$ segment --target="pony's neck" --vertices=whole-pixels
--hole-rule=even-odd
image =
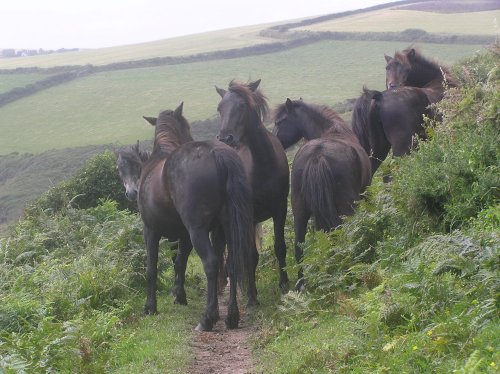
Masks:
[[[430,86],[441,85],[444,79],[443,74],[444,70],[443,70],[436,64],[426,60],[422,59],[418,59],[413,65],[408,76],[406,85],[416,87],[421,87],[421,88]]]
[[[302,130],[303,138],[308,141],[312,139],[323,137],[328,130],[331,125],[325,118],[320,121],[308,121],[307,123],[303,123],[303,132]]]
[[[182,143],[179,138],[174,131],[170,130],[167,130],[156,133],[153,148],[152,156],[163,158],[167,157],[174,151],[181,146]]]
[[[245,140],[244,142],[251,152],[254,160],[257,164],[264,165],[272,160],[274,153],[273,145],[269,139],[268,132],[261,120],[259,115],[255,111],[251,111],[247,117],[247,123],[245,127]]]

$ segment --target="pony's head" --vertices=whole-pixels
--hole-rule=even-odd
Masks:
[[[293,101],[287,98],[286,102],[278,106],[273,113],[273,117],[275,125],[273,131],[273,132],[279,140],[285,149],[286,149],[299,141],[303,137],[301,112],[298,107],[298,101]]]
[[[248,126],[252,126],[262,122],[267,113],[268,109],[266,98],[258,88],[260,80],[244,84],[231,81],[227,91],[216,86],[216,91],[222,98],[218,105],[217,109],[221,118],[221,128],[218,137],[218,139],[227,144],[233,146],[237,146],[244,136]]]
[[[139,148],[139,140],[137,144],[133,147],[119,151],[117,154],[117,169],[125,189],[126,198],[132,201],[136,199],[139,186],[139,181],[141,174],[143,164],[150,158],[150,152],[141,151]]]
[[[384,55],[386,62],[386,89],[392,89],[406,85],[408,77],[412,67],[412,60],[416,57],[416,52],[414,48],[410,48],[402,52],[396,52],[393,58],[387,55]]]

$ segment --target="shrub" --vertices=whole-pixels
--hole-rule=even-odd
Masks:
[[[59,211],[69,205],[79,208],[84,209],[97,206],[103,198],[118,201],[120,209],[128,209],[132,211],[137,211],[136,202],[131,202],[126,199],[121,181],[116,168],[116,155],[112,152],[108,150],[89,159],[85,165],[72,177],[53,188],[43,195],[27,208],[27,214],[36,214],[37,211],[49,209],[54,212]]]
[[[448,92],[448,98],[436,106],[443,116],[443,122],[434,124],[431,142],[421,142],[418,152],[414,152],[411,156],[398,160],[399,167],[394,185],[394,196],[398,207],[404,211],[415,222],[422,220],[431,220],[431,226],[436,225],[445,233],[463,227],[482,210],[486,209],[500,199],[500,169],[499,149],[500,117],[499,113],[500,93],[497,80],[493,79],[485,83],[481,83]]]

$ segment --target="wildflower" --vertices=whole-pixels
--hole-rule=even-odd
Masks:
[[[414,350],[414,351],[418,349],[418,347],[416,345],[411,348]]]
[[[427,333],[428,336],[432,336],[433,334],[433,330],[429,330]]]
[[[494,368],[495,366],[496,368],[496,363],[495,362],[491,362],[490,365],[490,367]]]

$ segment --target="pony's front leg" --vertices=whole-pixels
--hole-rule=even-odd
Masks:
[[[250,266],[249,273],[248,296],[248,300],[247,307],[251,308],[260,304],[257,299],[256,276],[256,271],[258,264],[259,258],[259,254],[256,246],[254,245],[250,253]]]
[[[196,328],[197,331],[211,331],[214,325],[219,319],[218,299],[217,290],[217,280],[219,263],[218,258],[210,242],[208,231],[202,230],[198,230],[191,233],[191,241],[202,261],[207,280],[207,303],[205,312],[202,316],[198,325]]]
[[[157,313],[157,308],[156,293],[157,287],[156,283],[157,279],[157,272],[158,252],[160,236],[145,226],[144,225],[143,234],[147,249],[147,267],[146,271],[147,289],[147,297],[144,310],[145,314],[150,315]]]
[[[174,303],[176,304],[187,305],[187,299],[185,290],[184,286],[185,280],[185,276],[188,258],[190,253],[192,249],[192,245],[189,237],[180,239],[178,252],[175,258],[175,263],[174,267],[175,271],[175,282],[173,287],[172,292],[175,298]]]
[[[278,260],[280,277],[279,282],[279,286],[282,292],[284,293],[288,291],[289,283],[287,272],[285,271],[286,263],[286,246],[284,234],[284,230],[286,218],[287,208],[287,201],[285,200],[284,204],[279,210],[277,214],[273,217],[274,231],[274,248],[275,254]]]

